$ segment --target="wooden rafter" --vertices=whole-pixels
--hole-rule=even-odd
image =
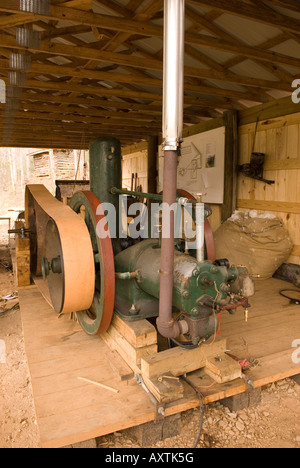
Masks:
[[[17,3],[0,0],[0,77],[9,85],[10,57],[12,51],[31,55],[31,68],[26,71],[27,79],[14,121],[14,127],[11,141],[18,146],[33,140],[38,132],[40,144],[56,141],[56,145],[65,143],[68,148],[72,143],[78,147],[84,133],[87,139],[95,138],[100,133],[120,137],[124,143],[142,139],[160,132],[162,116],[162,82],[163,30],[162,26],[163,0],[129,0],[122,5],[113,0],[52,0],[50,14],[38,15],[16,10]],[[300,44],[300,20],[291,12],[300,12],[300,6],[291,0],[186,0],[186,16],[188,23],[185,37],[186,45],[184,125],[191,125],[207,118],[218,117],[226,110],[243,108],[248,105],[272,101],[274,92],[287,95],[292,93],[291,83],[300,69],[299,59],[285,48],[285,53],[275,52],[276,48],[290,40]],[[217,20],[225,14],[236,17],[235,22],[242,18],[250,19],[254,29],[257,24],[271,25],[275,33],[257,46],[238,37],[237,31],[231,32],[229,28],[221,27]],[[41,31],[41,48],[29,49],[16,43],[15,31],[17,26]],[[0,104],[0,127],[3,134],[11,129],[11,120],[4,119],[5,106]],[[246,63],[255,63],[261,71],[261,75],[254,76],[246,67]],[[290,10],[292,15],[281,13]],[[51,135],[47,134],[47,128],[51,130]],[[283,6],[286,10],[276,9]]]
[[[187,3],[202,6],[206,6],[220,11],[224,13],[228,13],[255,21],[261,23],[275,26],[283,30],[297,33],[299,32],[300,20],[285,16],[272,9],[267,15],[263,14],[264,2],[261,0],[261,8],[257,8],[256,6],[248,4],[240,0],[187,0]]]

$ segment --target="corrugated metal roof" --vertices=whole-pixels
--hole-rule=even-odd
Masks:
[[[252,46],[259,46],[266,41],[275,37],[281,33],[280,29],[265,24],[261,24],[249,19],[235,16],[227,14],[223,14],[213,22],[234,37],[245,44]]]

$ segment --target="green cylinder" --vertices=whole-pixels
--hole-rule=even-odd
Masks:
[[[122,188],[121,144],[120,141],[114,138],[99,138],[90,144],[89,154],[90,168],[90,189],[97,197],[101,203],[110,203],[114,205],[117,211],[117,215],[119,212],[119,196],[109,192],[112,187]]]
[[[222,304],[226,300],[230,287],[228,283],[235,281],[237,277],[236,270],[225,266],[217,266],[209,261],[199,262],[194,258],[179,251],[175,250],[174,255],[173,290],[172,304],[174,308],[196,319],[202,316],[203,312],[199,299],[203,296],[209,296],[215,303]],[[160,292],[160,275],[164,273],[160,271],[160,264],[161,250],[158,246],[158,241],[151,239],[139,243],[119,253],[115,258],[115,265],[117,273],[130,272],[138,272],[138,279],[131,279],[127,281],[121,280],[116,280],[116,295],[127,299],[128,303],[133,304],[137,302],[136,298],[141,296],[143,292],[148,296],[158,299]]]

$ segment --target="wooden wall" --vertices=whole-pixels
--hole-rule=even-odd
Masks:
[[[257,128],[254,151],[266,153],[264,177],[275,181],[275,185],[269,185],[262,182],[247,178],[242,175],[238,175],[237,199],[237,209],[253,209],[259,212],[270,212],[281,218],[288,230],[294,244],[294,249],[288,262],[300,264],[300,145],[300,112],[260,121]],[[256,122],[239,126],[238,131],[239,149],[239,164],[249,163],[252,150],[256,126]]]
[[[148,191],[148,173],[147,169],[148,165],[148,152],[147,143],[144,145],[140,145],[140,147],[132,148],[122,152],[122,184],[124,189],[131,190],[131,184],[132,174],[137,174],[137,186],[141,185],[143,193]],[[135,182],[133,185],[133,191],[135,188]]]
[[[237,165],[249,163],[256,131],[254,151],[266,153],[265,171],[264,175],[266,179],[275,180],[275,185],[270,185],[247,178],[239,173],[236,180],[234,176],[230,178],[225,177],[225,191],[232,183],[234,191],[233,200],[236,200],[236,208],[243,210],[253,209],[261,213],[266,212],[272,213],[281,218],[288,230],[294,244],[294,249],[288,262],[300,264],[300,105],[294,105],[289,97],[239,112],[237,118],[238,123],[237,136]],[[137,171],[141,179],[147,181],[147,143],[141,143],[127,148],[123,151],[124,187],[129,188],[131,173]],[[230,118],[229,112],[226,117],[213,120],[187,128],[184,136],[188,136],[215,128],[229,122]],[[209,220],[214,232],[226,218],[225,213],[231,212],[227,202],[227,210],[223,210],[225,205],[212,205],[213,213]],[[226,154],[227,162],[230,157],[230,147]],[[234,204],[231,211],[235,209]]]
[[[141,184],[144,192],[148,192],[148,150],[151,150],[151,145],[148,145],[148,142],[142,142],[122,149],[122,176],[123,188],[130,190],[131,184],[131,176],[134,172],[138,174],[138,185]],[[220,118],[187,128],[184,132],[185,137],[191,136],[195,134],[210,130],[224,125],[223,119]],[[212,214],[209,219],[212,230],[216,230],[220,226],[222,215],[222,205],[210,205],[212,209]],[[158,174],[158,153],[157,156],[157,165],[156,169]],[[157,188],[157,179],[155,185]]]

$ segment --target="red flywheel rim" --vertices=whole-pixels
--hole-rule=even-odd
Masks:
[[[90,333],[86,328],[85,330],[87,333],[95,335],[105,333],[109,327],[111,323],[114,311],[115,295],[115,276],[114,257],[112,243],[109,233],[107,219],[103,224],[103,218],[106,218],[102,205],[94,193],[90,191],[83,191],[74,195],[71,202],[75,203],[73,210],[76,206],[77,198],[79,203],[79,198],[84,197],[91,210],[93,218],[93,223],[96,228],[98,251],[100,263],[101,275],[101,289],[100,293],[101,297],[101,315],[99,323],[95,323],[95,329]],[[100,228],[102,231],[103,235],[98,235]]]

